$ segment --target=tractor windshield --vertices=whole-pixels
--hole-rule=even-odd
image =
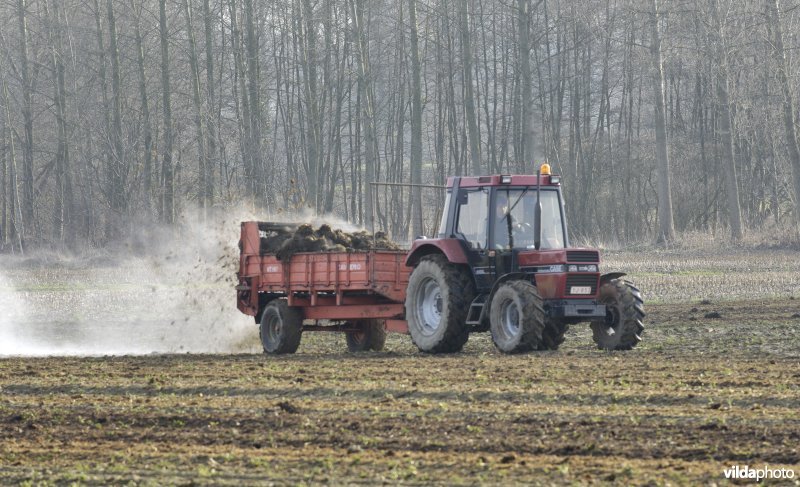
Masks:
[[[530,249],[535,248],[535,212],[537,197],[536,191],[532,189],[497,189],[494,208],[494,230],[493,235],[494,249],[509,249],[512,241],[515,249]],[[557,191],[543,189],[541,193],[542,203],[541,242],[541,249],[557,249],[564,248],[565,240],[563,225],[561,215],[561,207]]]

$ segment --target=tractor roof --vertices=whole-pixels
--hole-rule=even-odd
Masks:
[[[461,177],[459,186],[463,188],[488,187],[495,186],[499,187],[504,186],[535,186],[539,184],[539,176],[533,175],[490,175],[488,176],[469,176]],[[554,175],[542,175],[542,186],[560,186],[560,176]],[[454,177],[452,176],[447,179],[447,187],[452,189]]]

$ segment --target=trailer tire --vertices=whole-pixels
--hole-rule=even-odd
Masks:
[[[420,351],[428,353],[452,353],[460,351],[468,339],[469,328],[466,324],[467,313],[475,293],[474,285],[470,274],[462,267],[451,263],[442,255],[430,255],[422,258],[410,276],[407,291],[405,306],[405,312],[412,341]]]
[[[610,350],[629,350],[636,346],[641,340],[641,335],[644,330],[642,322],[645,316],[642,297],[640,292],[630,281],[619,279],[613,279],[601,284],[598,301],[607,306],[607,314],[605,319],[595,321],[591,323],[593,338],[599,349]]]
[[[346,337],[347,347],[349,352],[375,351],[382,351],[384,347],[386,339],[386,332],[383,320],[371,319],[366,320],[360,320],[355,323],[361,331],[346,333]]]
[[[259,332],[264,352],[268,354],[288,354],[295,353],[299,346],[302,333],[302,315],[298,310],[288,305],[286,298],[271,300],[262,311]]]
[[[569,325],[563,321],[552,319],[545,319],[545,325],[542,334],[542,339],[537,350],[557,350],[564,341],[566,332]]]
[[[542,343],[542,338],[545,326],[545,314],[542,300],[536,288],[532,283],[521,280],[512,280],[499,285],[492,298],[490,312],[490,330],[494,344],[502,353],[518,353],[538,349]]]

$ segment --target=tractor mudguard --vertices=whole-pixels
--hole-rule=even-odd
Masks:
[[[605,283],[623,276],[627,275],[626,273],[622,272],[611,272],[613,273],[608,273],[600,275],[600,284],[598,285],[602,286]]]
[[[448,239],[422,239],[414,241],[404,264],[408,267],[414,267],[422,257],[432,254],[443,254],[449,262],[457,264],[467,264],[468,260],[466,252],[460,240],[452,238]]]

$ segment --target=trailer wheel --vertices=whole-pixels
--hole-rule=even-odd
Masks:
[[[405,308],[405,312],[412,341],[421,352],[436,353],[451,353],[460,351],[468,339],[469,328],[466,324],[467,313],[475,292],[471,276],[463,268],[451,263],[443,255],[431,255],[423,258],[413,271],[409,279]]]
[[[386,337],[386,332],[383,320],[371,319],[367,320],[360,320],[355,323],[361,331],[348,333],[346,335],[347,347],[349,352],[376,351],[380,351],[384,348]]]
[[[295,353],[300,343],[302,331],[302,316],[297,309],[289,307],[285,299],[276,299],[267,304],[262,313],[259,330],[264,352],[268,354],[284,354]]]
[[[515,353],[533,350],[540,347],[545,326],[545,315],[542,300],[535,286],[529,282],[520,280],[513,280],[500,285],[495,292],[491,302],[490,315],[490,329],[493,341],[497,348],[503,353]]]
[[[545,325],[542,334],[542,339],[538,347],[539,350],[557,350],[564,341],[566,331],[568,330],[568,324],[560,320],[550,319],[545,319]]]
[[[645,316],[642,297],[640,292],[631,282],[620,279],[612,279],[601,286],[599,294],[599,301],[607,306],[606,319],[591,322],[594,341],[600,349],[611,350],[630,350],[641,341],[641,335],[644,330],[642,322]]]

